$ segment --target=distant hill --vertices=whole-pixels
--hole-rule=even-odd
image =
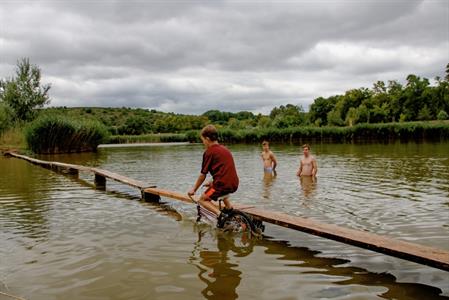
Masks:
[[[200,129],[209,122],[208,118],[204,116],[187,115],[161,112],[160,111],[137,108],[128,108],[124,107],[120,108],[94,107],[51,107],[42,109],[40,114],[57,115],[63,115],[70,118],[79,119],[95,119],[106,125],[109,131],[113,134],[125,134],[162,133],[169,132],[174,133]]]

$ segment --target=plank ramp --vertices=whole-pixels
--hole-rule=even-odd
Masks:
[[[18,154],[14,152],[8,152],[4,155],[10,156],[28,161],[34,164],[39,165],[43,167],[67,173],[72,173],[75,171],[91,172],[98,176],[111,179],[115,181],[120,182],[127,185],[138,188],[142,190],[148,187],[154,187],[155,185],[147,183],[137,180],[129,178],[113,172],[97,168],[65,163],[50,161],[46,161],[33,158],[23,155]]]
[[[417,244],[407,242],[367,232],[356,230],[334,225],[322,223],[306,218],[290,215],[283,213],[270,211],[259,209],[253,206],[233,204],[235,208],[245,212],[262,221],[288,228],[351,245],[407,260],[444,270],[449,272],[449,252],[444,250]],[[183,201],[189,203],[196,202],[196,199],[191,199],[188,195],[156,188],[146,188],[144,192]]]
[[[394,239],[389,237],[381,236],[376,234],[318,222],[307,218],[293,216],[283,213],[259,209],[253,206],[234,204],[234,207],[247,213],[260,220],[284,227],[289,228],[336,241],[411,261],[443,270],[449,271],[449,252],[444,250]],[[189,203],[196,203],[198,198],[190,197],[186,194],[166,190],[154,187],[140,181],[136,180],[108,171],[100,169],[64,163],[40,160],[12,152],[4,154],[6,155],[26,160],[30,162],[47,168],[59,170],[71,170],[92,172],[97,176],[112,179],[140,189],[143,197],[150,195],[169,198]]]

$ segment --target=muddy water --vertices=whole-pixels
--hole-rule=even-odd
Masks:
[[[64,176],[17,159],[0,158],[0,291],[29,299],[173,299],[325,299],[449,299],[449,276],[446,272],[267,224],[265,239],[247,241],[221,234],[206,224],[195,224],[195,207],[165,199],[161,205],[141,202],[137,190],[109,181],[106,192],[92,188],[93,175]],[[312,152],[317,158],[319,170],[316,182],[300,181],[295,175],[299,159],[299,147],[290,145],[271,145],[279,163],[277,176],[264,176],[257,145],[231,145],[241,181],[240,189],[232,198],[237,202],[254,204],[262,207],[352,228],[383,234],[404,240],[449,250],[449,143],[392,144],[344,145],[326,144],[312,145]],[[198,174],[203,150],[201,145],[173,145],[151,147],[101,148],[97,154],[46,156],[40,158],[100,167],[174,191],[188,191]]]

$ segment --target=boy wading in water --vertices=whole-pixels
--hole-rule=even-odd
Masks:
[[[217,227],[221,228],[226,214],[232,211],[232,206],[228,195],[235,192],[238,188],[239,182],[232,154],[227,148],[218,143],[218,133],[216,128],[212,125],[208,125],[202,129],[200,137],[206,148],[203,156],[201,172],[193,187],[188,191],[188,195],[193,196],[204,181],[209,172],[212,176],[214,181],[205,184],[208,188],[200,197],[199,204],[217,215],[218,217]],[[221,212],[210,200],[217,201],[219,197],[224,197],[223,201],[226,207]]]
[[[316,160],[310,153],[310,147],[307,143],[302,146],[303,150],[303,157],[300,162],[299,170],[298,170],[296,175],[301,177],[304,176],[312,176],[312,178],[315,178],[317,171],[317,164]]]
[[[262,145],[263,150],[261,154],[261,157],[263,161],[264,171],[266,173],[274,173],[277,171],[275,171],[277,164],[276,158],[272,151],[270,150],[268,141],[264,141],[263,140]]]

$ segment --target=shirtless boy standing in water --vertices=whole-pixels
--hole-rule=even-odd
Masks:
[[[264,172],[267,173],[271,173],[275,172],[275,171],[277,164],[276,158],[272,151],[269,148],[269,142],[267,141],[263,141],[262,144],[263,150],[261,154],[261,157],[263,161],[264,168]]]
[[[311,155],[310,154],[310,147],[307,143],[302,146],[303,150],[303,157],[300,162],[299,170],[298,170],[296,175],[299,176],[310,176],[315,177],[317,172],[317,163],[315,158]]]

